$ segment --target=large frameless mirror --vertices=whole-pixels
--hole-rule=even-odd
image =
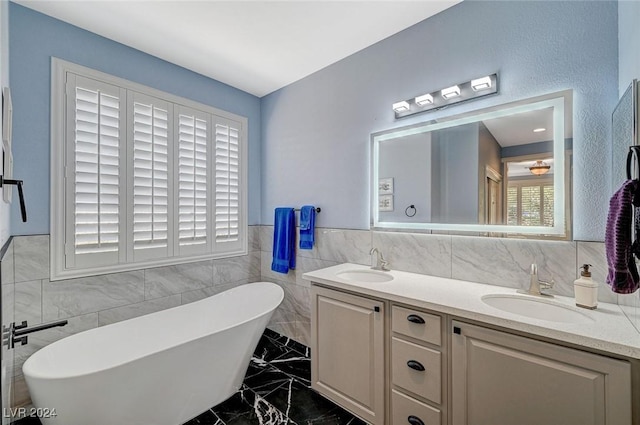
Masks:
[[[497,236],[516,235],[570,239],[570,206],[572,135],[572,93],[568,90],[502,105],[448,118],[380,132],[372,135],[372,219],[374,228],[467,232]]]

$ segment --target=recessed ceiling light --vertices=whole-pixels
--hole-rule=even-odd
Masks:
[[[538,132],[542,132],[546,131],[546,128],[545,128],[539,127],[541,128],[537,128],[533,129],[533,132],[538,133]]]

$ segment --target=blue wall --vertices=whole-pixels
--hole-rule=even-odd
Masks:
[[[12,235],[49,234],[50,128],[50,63],[53,56],[222,109],[249,118],[249,224],[260,224],[260,101],[257,97],[160,59],[10,2],[9,12],[10,26],[10,81],[14,110],[13,134],[14,158],[14,177],[25,180],[25,194],[29,219],[27,223],[21,223],[16,201],[12,206],[11,231]]]
[[[633,79],[640,79],[640,24],[640,2],[624,0],[618,2],[619,34],[619,95],[622,96]]]
[[[0,2],[0,81],[1,87],[9,87],[9,82],[9,7],[8,2]],[[0,196],[0,247],[3,246],[11,235],[10,228],[10,204],[5,202]],[[4,168],[4,164],[0,164],[0,174],[5,175]],[[1,143],[0,151],[4,152],[4,145]],[[17,195],[17,190],[12,190],[13,194]],[[0,129],[2,129],[2,124],[0,119]]]
[[[618,82],[618,49],[617,2],[569,1],[565,2],[505,1],[465,1],[441,13],[282,89],[262,98],[262,224],[272,224],[275,206],[314,203],[323,208],[316,224],[328,227],[365,229],[369,227],[370,133],[565,89],[574,89],[574,192],[573,197],[574,239],[603,240],[608,205],[610,173],[610,118],[617,100]],[[391,109],[391,103],[497,71],[500,75],[500,94],[435,112],[395,121]]]

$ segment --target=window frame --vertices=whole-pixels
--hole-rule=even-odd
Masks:
[[[248,119],[244,117],[204,104],[57,58],[52,57],[51,66],[51,124],[50,237],[50,281],[142,269],[152,267],[186,263],[212,259],[248,255]],[[66,263],[67,254],[73,255],[73,243],[66,243],[66,226],[70,223],[66,213],[72,206],[66,200],[67,185],[67,178],[73,178],[66,163],[68,146],[67,135],[67,73],[69,73],[117,87],[128,94],[121,100],[128,108],[130,103],[128,97],[134,92],[169,102],[176,111],[181,106],[185,108],[206,113],[213,119],[217,117],[239,124],[239,156],[240,166],[239,203],[239,241],[228,249],[221,251],[211,239],[215,237],[208,228],[210,251],[205,253],[186,253],[178,256],[176,233],[169,252],[174,251],[173,256],[130,262],[129,245],[133,224],[130,219],[130,177],[126,177],[126,187],[121,199],[127,199],[120,212],[122,242],[119,262],[114,264],[81,268],[69,268]],[[127,152],[130,148],[130,126],[129,117],[131,113],[127,110],[122,122],[124,129],[125,137],[121,144]],[[129,172],[129,156],[123,152],[122,157],[127,160],[121,164],[125,174]],[[169,206],[170,214],[175,212],[174,206],[175,197],[171,197]],[[213,200],[210,195],[207,201],[209,210],[213,211]],[[175,232],[175,225],[169,223],[169,233]],[[175,129],[170,132],[173,144],[175,140]],[[177,181],[177,175],[170,180],[174,186]],[[212,220],[208,220],[209,227],[216,224]],[[175,112],[169,123],[174,125]],[[209,184],[210,191],[216,189]],[[170,156],[176,153],[170,150]]]

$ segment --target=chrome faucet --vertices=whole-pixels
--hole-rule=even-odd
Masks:
[[[531,263],[530,284],[529,288],[526,293],[531,295],[540,296],[548,296],[548,297],[552,296],[541,291],[553,288],[556,282],[553,279],[549,282],[538,280],[538,267],[534,262],[532,265]]]
[[[390,271],[389,265],[388,261],[385,260],[382,254],[378,249],[374,247],[370,251],[369,255],[373,255],[375,253],[377,254],[376,263],[376,265],[371,268],[375,270]]]

